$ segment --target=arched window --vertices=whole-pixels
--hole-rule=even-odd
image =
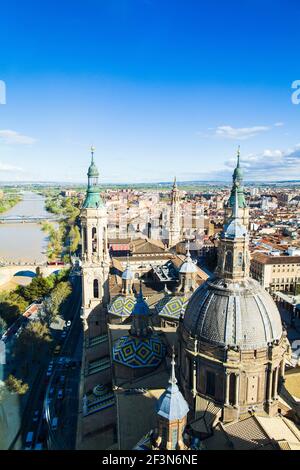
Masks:
[[[99,284],[98,279],[94,279],[93,284],[93,297],[95,298],[99,298]]]
[[[97,231],[96,227],[93,227],[92,230],[92,251],[94,254],[97,250]]]
[[[238,266],[242,266],[243,264],[243,253],[241,252],[238,253],[238,258],[237,262]]]
[[[232,253],[233,252],[229,251],[226,253],[225,266],[225,271],[230,271],[228,272],[232,271]]]

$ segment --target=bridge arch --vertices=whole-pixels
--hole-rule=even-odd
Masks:
[[[37,276],[37,275],[36,271],[28,270],[21,270],[15,273],[14,273],[13,277],[19,277],[21,276],[33,278]]]

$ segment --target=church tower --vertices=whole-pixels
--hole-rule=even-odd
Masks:
[[[238,214],[242,224],[248,229],[249,223],[249,208],[246,202],[244,190],[243,185],[243,172],[240,166],[240,147],[238,147],[237,158],[237,164],[232,176],[233,182],[230,196],[228,201],[225,206],[224,222],[226,226],[229,221],[233,213],[233,208],[235,200],[235,194],[237,190],[238,202]]]
[[[97,307],[107,305],[109,298],[108,280],[109,268],[109,256],[107,244],[107,212],[104,204],[101,198],[98,183],[99,173],[94,161],[94,146],[91,149],[91,163],[88,170],[88,186],[85,200],[82,207],[80,216],[81,220],[82,254],[82,314],[85,325],[92,311]]]
[[[180,240],[181,231],[180,208],[180,197],[179,192],[176,181],[176,177],[175,176],[171,194],[171,206],[170,215],[169,238],[169,247],[176,245]]]
[[[247,230],[240,218],[239,205],[239,198],[238,187],[235,187],[231,219],[229,223],[224,226],[224,230],[221,236],[219,249],[218,250],[218,262],[216,270],[216,274],[222,278],[240,281],[249,276],[250,257],[248,248],[249,240]]]

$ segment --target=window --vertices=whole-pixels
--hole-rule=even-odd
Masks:
[[[97,250],[97,230],[94,226],[92,229],[92,251],[94,254]]]
[[[226,254],[225,265],[225,271],[232,271],[232,254],[229,250]]]
[[[206,394],[213,397],[215,396],[215,373],[211,372],[212,371],[207,371],[206,376]]]
[[[238,254],[238,266],[242,266],[243,260],[243,254],[244,253],[240,252]]]
[[[93,284],[93,297],[95,298],[99,298],[99,284],[98,279],[94,279]]]

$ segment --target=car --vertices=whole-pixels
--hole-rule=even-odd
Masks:
[[[60,357],[58,363],[59,365],[63,365],[63,364],[65,360],[65,358],[64,357]]]
[[[43,450],[43,444],[39,442],[38,444],[37,442],[34,448],[34,450]]]
[[[47,373],[46,372],[47,377],[51,376],[52,372],[52,368],[48,368]]]
[[[33,418],[33,420],[35,423],[38,419],[39,415],[39,410],[36,410],[34,413]]]
[[[61,348],[62,347],[58,345],[55,347],[54,354],[57,355],[60,353]]]
[[[49,391],[49,395],[53,395],[54,389],[54,387],[51,387]]]
[[[63,397],[63,391],[61,388],[58,392],[57,397],[58,399],[62,399]]]
[[[56,417],[55,416],[52,420],[51,425],[51,429],[53,430],[57,430],[58,428],[58,418]]]
[[[33,438],[34,434],[33,431],[31,431],[27,433],[26,439],[25,450],[30,450],[32,448]]]
[[[60,383],[63,384],[65,383],[65,376],[60,376]]]

